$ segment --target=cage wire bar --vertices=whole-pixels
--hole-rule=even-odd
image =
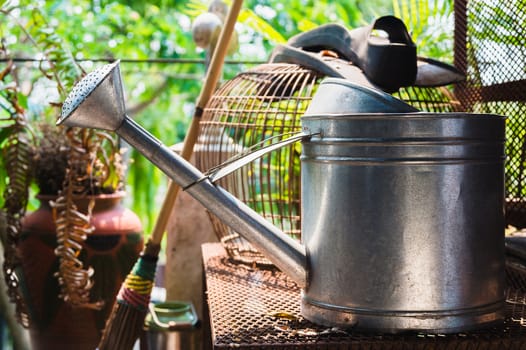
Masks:
[[[274,64],[261,64],[238,75],[218,89],[206,107],[202,118],[200,136],[195,150],[197,166],[204,170],[210,169],[232,157],[241,154],[260,142],[276,142],[300,130],[300,117],[304,114],[322,76],[313,71],[294,64]],[[240,199],[284,232],[296,238],[300,239],[300,175],[299,156],[301,152],[301,145],[297,143],[273,152],[245,166],[234,173],[220,180],[219,184]],[[272,265],[246,241],[212,215],[210,215],[216,233],[229,255],[238,260],[249,264]]]

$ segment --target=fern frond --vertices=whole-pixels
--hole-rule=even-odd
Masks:
[[[42,64],[38,67],[43,75],[57,83],[57,88],[60,95],[64,98],[77,81],[85,72],[76,61],[60,36],[56,34],[55,28],[46,20],[45,16],[38,7],[35,7],[32,14],[33,24],[27,28],[27,33],[34,45],[41,53],[46,60],[46,65]]]
[[[30,161],[32,150],[31,138],[27,134],[27,129],[19,124],[23,117],[17,116],[14,120],[14,124],[3,148],[5,163],[10,165],[6,167],[7,180],[7,184],[3,194],[4,198],[4,205],[3,209],[6,219],[6,236],[4,239],[4,262],[3,266],[5,282],[8,288],[7,292],[10,300],[16,305],[16,316],[21,325],[28,327],[30,321],[26,306],[19,289],[19,280],[16,272],[22,263],[16,249],[16,245],[19,239],[22,218],[25,216],[29,193],[28,189],[31,180],[30,165]]]

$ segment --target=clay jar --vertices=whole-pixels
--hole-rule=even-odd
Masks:
[[[90,198],[95,198],[95,205],[93,209],[91,223],[95,229],[84,242],[80,258],[86,268],[90,265],[94,270],[94,284],[91,290],[91,301],[104,300],[104,307],[99,311],[75,307],[66,303],[59,298],[60,287],[54,274],[58,270],[59,260],[54,253],[57,243],[52,209],[48,202],[56,197],[39,195],[40,207],[34,212],[26,216],[23,220],[20,241],[17,246],[22,259],[23,276],[20,285],[31,318],[30,332],[32,349],[95,349],[100,339],[106,320],[109,315],[120,286],[136,261],[143,247],[142,226],[136,214],[122,205],[123,192],[112,194],[106,194],[89,197],[78,198],[75,202],[80,212],[85,212]]]

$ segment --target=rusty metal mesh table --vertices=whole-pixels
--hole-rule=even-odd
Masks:
[[[316,326],[300,316],[300,289],[286,275],[275,269],[261,269],[233,262],[219,244],[211,243],[202,246],[207,299],[212,345],[213,349],[341,349],[375,350],[380,349],[413,349],[417,350],[440,349],[462,350],[497,349],[526,349],[526,289],[508,288],[507,297],[507,318],[502,326],[471,332],[445,335],[441,334],[410,333],[397,335],[360,333],[355,331]],[[526,280],[520,271],[508,266],[507,277],[515,285]]]

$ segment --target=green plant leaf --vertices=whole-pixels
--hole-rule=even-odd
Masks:
[[[265,38],[276,44],[281,44],[287,41],[280,33],[259,16],[256,15],[251,9],[243,8],[240,13],[238,18],[239,22],[243,23],[254,29],[257,33],[261,35]]]

